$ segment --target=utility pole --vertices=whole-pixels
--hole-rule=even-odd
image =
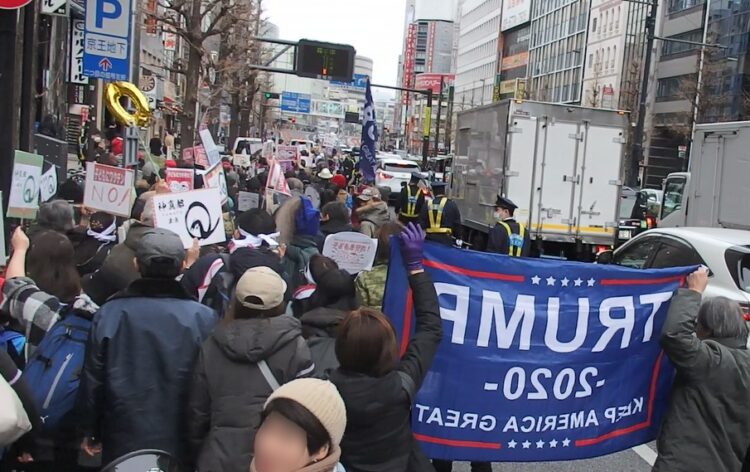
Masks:
[[[444,77],[445,76],[441,75],[439,92],[438,99],[438,107],[437,114],[436,129],[434,151],[435,155],[437,155],[439,149],[440,129],[441,118],[442,108],[442,101],[444,82]]]
[[[17,143],[17,123],[18,111],[15,104],[16,56],[16,40],[18,17],[18,10],[0,10],[0,72],[0,88],[3,92],[0,96],[0,108],[8,119],[5,126],[0,127],[0,188],[2,192],[3,216],[7,207],[11,184],[14,153]]]
[[[644,62],[642,82],[640,90],[638,114],[636,125],[633,134],[630,157],[626,171],[626,185],[633,186],[637,184],[640,164],[643,160],[644,156],[643,143],[644,127],[650,70],[655,33],[656,18],[658,6],[658,0],[651,0],[648,14],[646,18],[646,41]]]
[[[445,142],[445,146],[446,154],[450,154],[451,150],[452,130],[453,111],[454,103],[454,85],[449,86],[448,95],[447,114],[446,121]]]

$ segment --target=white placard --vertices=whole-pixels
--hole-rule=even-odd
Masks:
[[[27,219],[33,219],[36,215],[39,205],[39,185],[42,169],[43,157],[38,155],[16,150],[14,159],[12,179],[7,212],[6,216]]]
[[[194,186],[194,169],[172,168],[165,168],[165,179],[172,193],[177,193],[184,192],[193,190]]]
[[[210,132],[208,129],[204,129],[199,132],[200,138],[204,148],[210,165],[212,166],[220,162],[220,152],[214,141]]]
[[[131,213],[132,205],[134,174],[132,170],[89,162],[87,166],[83,205],[90,209],[97,210],[120,216],[129,217]]]
[[[355,232],[342,232],[330,235],[326,238],[323,250],[323,255],[332,259],[337,262],[338,266],[352,274],[371,270],[375,259],[378,244],[376,239],[372,239],[363,234]]]
[[[154,217],[155,227],[168,229],[179,235],[185,248],[191,247],[193,238],[197,238],[201,246],[225,242],[226,238],[223,219],[221,198],[219,189],[212,188],[191,191],[175,194],[170,193],[154,195]]]
[[[203,173],[204,187],[209,188],[216,188],[220,190],[221,200],[222,204],[226,203],[228,197],[228,193],[226,179],[223,167],[222,168],[221,162],[218,162]]]
[[[250,192],[240,191],[238,198],[238,211],[246,211],[251,209],[255,209],[259,207],[259,199],[260,195],[256,193]]]
[[[40,187],[39,186],[41,201],[45,202],[49,200],[56,194],[57,190],[57,171],[55,166],[53,165],[41,176]]]

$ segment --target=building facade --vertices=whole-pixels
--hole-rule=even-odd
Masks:
[[[585,61],[590,4],[590,0],[548,0],[531,2],[531,35],[529,49],[528,92],[529,98],[540,101],[579,104],[582,100],[583,69]]]
[[[500,57],[493,95],[493,100],[515,97],[525,99],[528,68],[530,35],[530,18],[531,0],[516,0],[504,2],[501,23]]]

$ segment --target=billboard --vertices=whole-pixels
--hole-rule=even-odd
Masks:
[[[440,93],[440,89],[441,77],[442,79],[444,88],[452,84],[455,78],[455,74],[446,74],[424,73],[416,75],[415,85],[414,88],[420,90],[431,90],[435,94]]]
[[[527,22],[530,20],[530,14],[531,0],[505,0],[503,3],[503,7],[501,21],[501,31],[504,31]]]
[[[529,53],[527,51],[507,57],[503,57],[501,64],[501,70],[515,69],[513,68],[524,66],[528,64]]]

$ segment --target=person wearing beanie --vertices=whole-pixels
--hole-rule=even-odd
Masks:
[[[283,261],[285,273],[289,276],[293,291],[306,282],[304,272],[312,256],[319,253],[319,246],[322,238],[320,234],[320,213],[313,205],[310,199],[304,196],[290,202],[297,206],[294,212],[294,225],[293,236],[287,248]],[[289,204],[289,210],[294,208]]]
[[[316,367],[316,376],[323,376],[339,366],[335,351],[335,336],[341,322],[349,312],[357,308],[354,279],[346,270],[336,269],[325,272],[319,277],[315,291],[312,295],[309,304],[313,308],[301,316],[303,335],[308,342]]]
[[[310,352],[302,337],[300,321],[290,316],[284,316],[287,284],[277,272],[268,267],[256,267],[246,270],[238,282],[225,320],[202,345],[194,370],[188,410],[188,435],[189,453],[186,458],[187,469],[202,472],[246,472],[252,457],[252,444],[266,399],[281,385],[298,378],[311,375],[314,370]]]
[[[250,465],[250,472],[343,472],[343,467],[338,463],[341,453],[340,445],[347,423],[347,414],[345,404],[335,386],[330,382],[318,379],[298,379],[281,386],[267,400],[263,411],[261,425],[256,435],[254,444],[255,456]]]
[[[330,179],[330,183],[337,186],[339,190],[340,189],[344,189],[345,190],[347,185],[347,181],[345,176],[341,174],[336,174]]]

